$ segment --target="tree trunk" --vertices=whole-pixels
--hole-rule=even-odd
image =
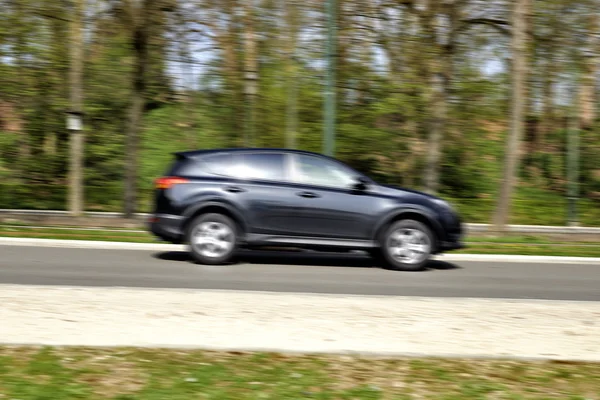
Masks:
[[[249,147],[254,145],[256,139],[255,135],[256,115],[256,102],[258,74],[258,66],[257,47],[255,31],[255,25],[254,6],[251,1],[246,7],[245,13],[244,50],[244,92],[246,111],[245,115],[244,136],[244,146]]]
[[[494,218],[494,223],[498,230],[503,230],[508,221],[513,191],[517,181],[520,147],[524,126],[525,91],[526,65],[527,58],[526,23],[527,13],[529,9],[529,0],[515,0],[512,16],[512,24],[513,30],[511,42],[512,56],[512,106],[510,126],[510,130],[507,140],[503,176],[500,189],[500,193]]]
[[[227,122],[228,126],[226,133],[226,141],[225,145],[234,147],[243,144],[243,137],[240,136],[243,130],[239,116],[243,114],[243,101],[240,90],[240,72],[241,68],[237,49],[238,43],[238,22],[237,3],[233,0],[225,1],[224,9],[226,14],[231,16],[232,21],[227,24],[227,29],[223,31],[216,31],[216,39],[223,54],[223,72],[225,91],[225,102],[229,117]]]
[[[286,115],[285,138],[285,146],[288,148],[293,149],[297,148],[298,125],[298,106],[299,78],[297,75],[297,70],[294,59],[288,61],[289,65],[287,66],[286,77],[287,82],[286,86],[287,90],[286,103]]]
[[[15,104],[20,115],[24,115],[24,111],[30,104],[30,100],[27,95],[28,91],[27,86],[29,82],[29,69],[26,64],[25,59],[27,43],[27,34],[25,16],[26,13],[23,1],[15,1],[16,26],[15,28],[16,36],[14,50],[14,56],[18,70],[17,73],[18,80],[17,89],[15,96]],[[19,161],[24,165],[28,163],[32,153],[30,135],[26,127],[27,122],[25,120],[24,129],[20,132],[19,149]],[[28,179],[23,168],[21,171],[22,178]]]
[[[428,150],[425,174],[425,190],[430,193],[435,194],[439,188],[439,169],[442,152],[442,141],[446,124],[447,114],[447,94],[440,75],[433,75],[430,83],[432,93],[430,103],[432,114],[429,123]]]
[[[286,85],[286,106],[285,147],[293,149],[297,147],[298,113],[297,103],[298,97],[299,83],[298,70],[296,60],[296,51],[298,38],[299,12],[296,4],[296,0],[289,0],[285,4],[286,24],[289,31],[286,46],[285,75]]]
[[[152,12],[154,0],[143,0],[139,7],[134,6],[130,9],[136,14],[132,19],[134,26],[131,27],[132,31],[132,41],[135,57],[135,63],[132,77],[133,81],[133,90],[132,90],[128,124],[126,130],[125,157],[125,184],[124,207],[124,214],[126,218],[132,218],[136,210],[137,184],[137,161],[139,142],[138,138],[145,105],[146,83],[146,73],[148,66],[148,47],[149,13]]]
[[[554,79],[556,67],[555,61],[553,55],[549,53],[549,59],[543,79],[543,94],[542,106],[543,106],[541,127],[537,132],[534,142],[534,150],[541,151],[545,151],[545,146],[546,138],[552,130],[554,126]]]
[[[70,83],[70,142],[69,199],[69,210],[72,215],[78,216],[82,214],[83,210],[83,186],[84,152],[84,135],[82,127],[83,97],[83,64],[84,60],[83,35],[83,19],[85,7],[85,0],[74,0],[70,26],[70,49],[71,53],[69,77]]]
[[[428,71],[430,88],[430,106],[431,114],[428,125],[429,134],[427,159],[425,171],[425,191],[435,195],[439,190],[440,182],[440,167],[442,156],[442,144],[447,129],[448,115],[448,107],[450,84],[453,78],[453,67],[457,28],[460,23],[461,4],[455,3],[446,5],[442,9],[449,20],[449,32],[446,44],[439,44],[441,39],[436,32],[436,7],[441,6],[430,0],[427,9],[421,19],[427,37],[431,45],[436,46],[435,59],[429,61]]]

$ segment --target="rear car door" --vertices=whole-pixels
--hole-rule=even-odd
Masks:
[[[229,190],[229,195],[241,206],[249,226],[250,233],[287,236],[298,234],[297,224],[300,218],[298,206],[295,202],[296,198],[294,188],[287,183],[291,177],[289,156],[283,152],[263,151],[243,151],[235,153],[235,160],[232,175],[236,178],[225,190]]]

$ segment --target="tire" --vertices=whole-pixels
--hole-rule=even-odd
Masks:
[[[208,213],[196,217],[190,224],[186,233],[186,240],[189,246],[190,253],[195,261],[201,264],[212,265],[223,265],[231,262],[235,256],[238,247],[239,231],[237,224],[230,218],[224,215],[217,213]]]
[[[430,258],[435,244],[435,237],[431,230],[423,223],[413,220],[401,220],[391,224],[383,233],[379,241],[381,246],[376,253],[376,259],[380,259],[383,263],[384,268],[399,271],[420,271],[424,269]]]

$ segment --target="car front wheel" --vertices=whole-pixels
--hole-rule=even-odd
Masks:
[[[381,239],[379,252],[383,259],[386,268],[401,271],[418,271],[423,269],[429,260],[433,251],[434,239],[433,233],[427,226],[420,222],[412,220],[401,220],[394,223],[386,230]]]
[[[190,225],[187,234],[187,241],[194,260],[202,264],[215,265],[225,264],[231,261],[235,255],[237,247],[238,237],[238,230],[236,224],[228,217],[224,215],[215,213],[201,215],[194,219]]]

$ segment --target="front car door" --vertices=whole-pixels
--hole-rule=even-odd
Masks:
[[[343,164],[333,160],[315,155],[295,153],[292,155],[292,178],[298,189],[296,195],[302,210],[302,219],[299,226],[304,236],[312,236],[345,239],[369,239],[373,226],[374,216],[384,205],[382,200],[366,191],[353,190],[359,174]]]

